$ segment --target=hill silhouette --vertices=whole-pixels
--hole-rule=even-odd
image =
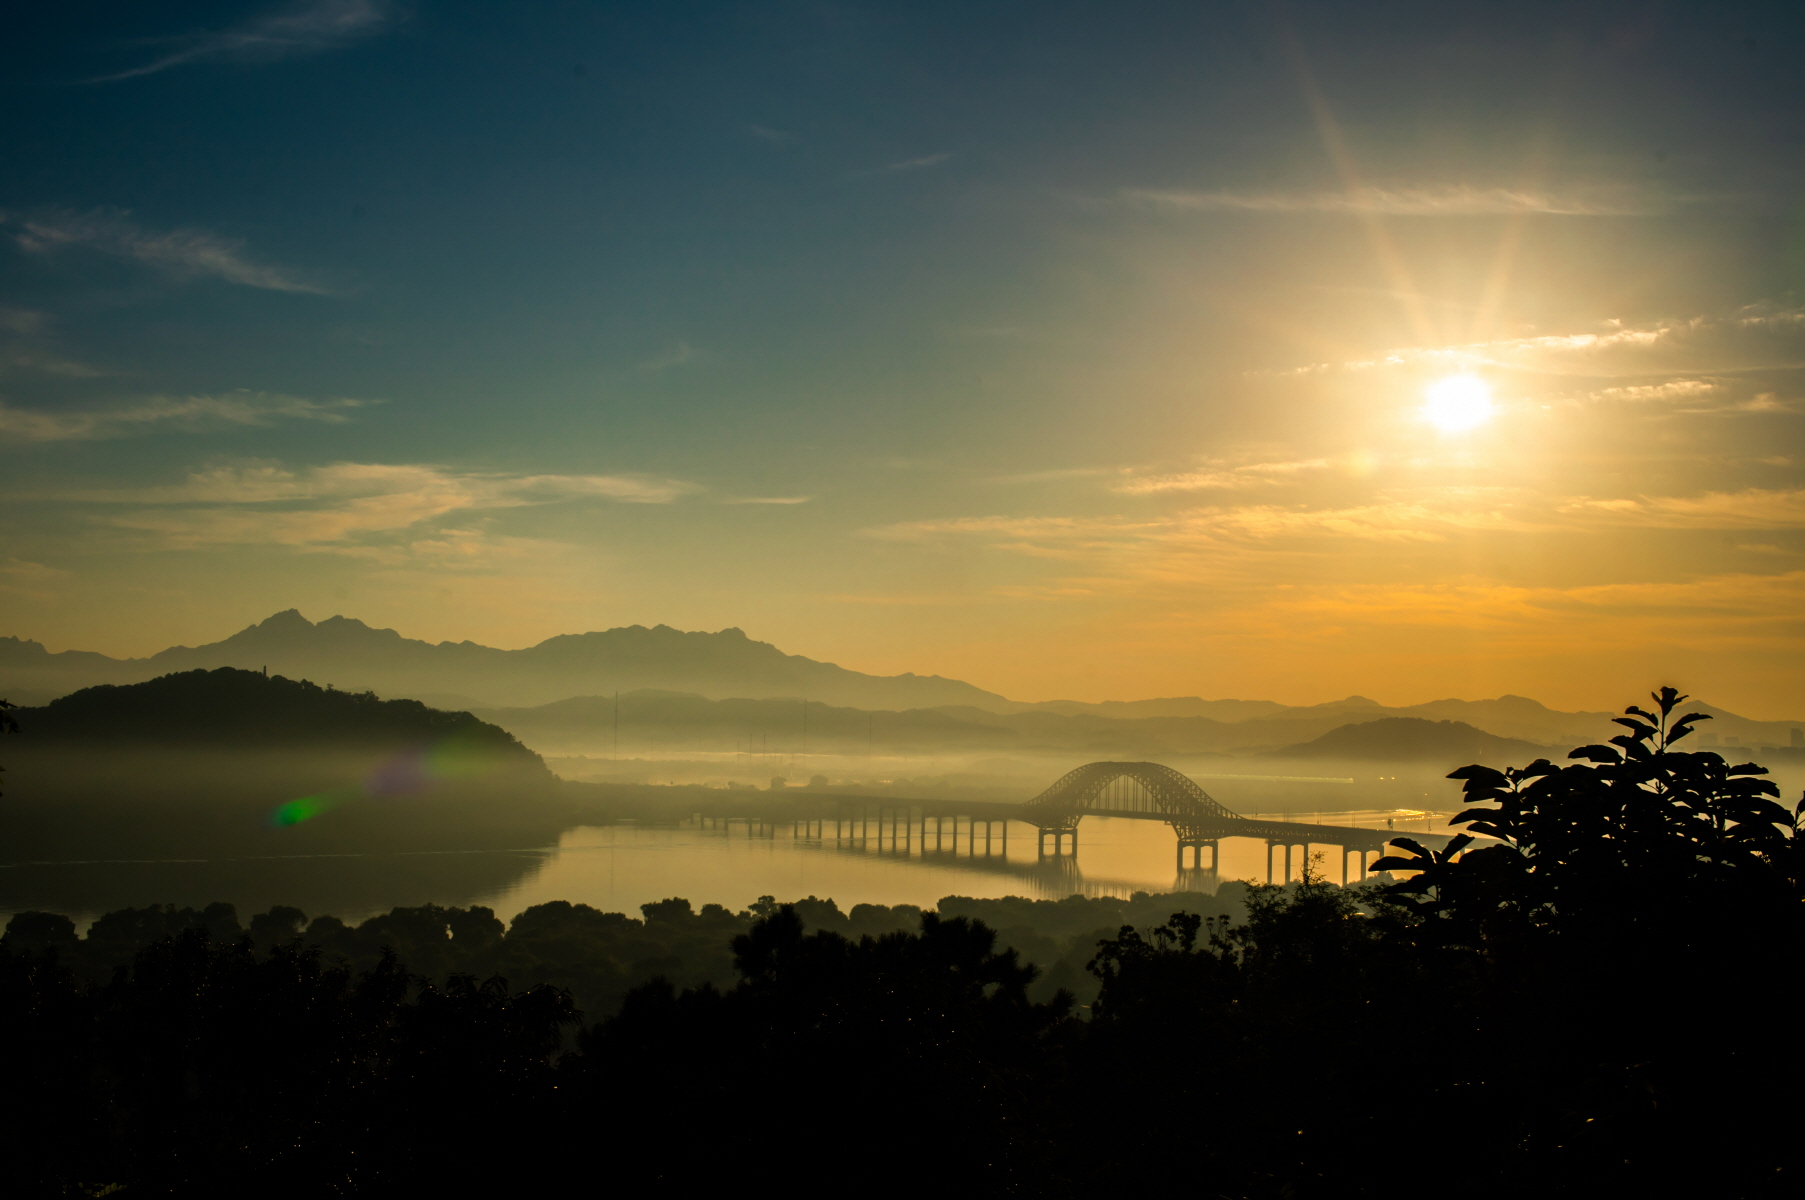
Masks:
[[[463,712],[445,712],[410,699],[383,700],[371,693],[347,693],[300,680],[226,667],[175,673],[137,684],[95,686],[70,694],[41,707],[17,710],[27,733],[23,744],[57,745],[98,741],[110,746],[153,745],[168,749],[322,748],[337,751],[352,748],[399,749],[453,739],[515,767],[545,771],[543,762],[505,730]]]
[[[40,707],[18,709],[20,731],[7,746],[9,791],[0,812],[0,844],[13,861],[116,856],[138,860],[177,856],[314,854],[473,849],[546,844],[565,826],[559,783],[540,758],[504,730],[466,713],[442,712],[411,700],[385,700],[258,672],[224,668],[177,673],[137,684],[90,687]]]
[[[1409,717],[1385,717],[1377,720],[1340,726],[1311,741],[1271,752],[1275,756],[1359,761],[1424,762],[1462,763],[1481,760],[1521,760],[1524,764],[1549,753],[1546,747],[1524,740],[1498,737],[1463,722]]]
[[[1404,762],[1418,757],[1412,737],[1393,730],[1454,725],[1491,738],[1469,725],[1412,718],[1374,732],[1371,722],[1349,724],[1344,708],[1323,706],[1231,722],[1201,715],[1102,716],[1090,711],[1061,711],[1050,706],[1004,714],[965,704],[896,711],[873,711],[809,701],[794,700],[714,700],[692,693],[645,689],[610,696],[575,697],[541,706],[475,709],[477,715],[509,730],[538,752],[549,755],[611,754],[617,713],[620,751],[629,754],[726,753],[749,747],[788,753],[807,748],[817,753],[864,754],[868,748],[888,753],[971,752],[1084,754],[1098,758],[1140,758],[1257,753],[1288,756],[1294,747],[1343,727],[1366,729],[1357,752],[1307,749],[1302,757],[1388,757],[1382,748],[1395,742],[1405,749]],[[1425,735],[1432,746],[1509,747],[1541,743],[1503,738],[1474,741],[1450,740],[1445,733]]]
[[[9,688],[40,695],[57,695],[87,685],[136,682],[174,672],[227,666],[321,680],[345,689],[453,702],[454,707],[542,704],[567,697],[648,688],[680,689],[716,698],[797,696],[884,710],[950,704],[1009,704],[1002,697],[956,680],[921,675],[873,676],[782,651],[732,628],[711,633],[638,626],[554,637],[522,650],[501,650],[469,641],[430,643],[338,615],[315,624],[291,608],[211,645],[170,648],[145,659],[118,659],[83,651],[48,652],[39,642],[0,638],[0,669]]]
[[[1463,722],[1498,736],[1545,744],[1601,740],[1614,734],[1611,712],[1563,712],[1514,694],[1474,701],[1451,698],[1392,708],[1360,695],[1312,705],[1190,696],[1128,701],[1016,701],[959,680],[930,675],[873,676],[783,651],[733,628],[711,633],[639,626],[553,637],[526,649],[502,650],[468,641],[429,643],[339,615],[313,623],[292,608],[206,646],[173,647],[141,659],[118,659],[87,651],[50,652],[36,641],[0,636],[0,697],[36,705],[87,686],[143,682],[166,674],[227,666],[318,681],[347,691],[411,697],[443,710],[522,710],[585,697],[598,703],[618,692],[683,692],[714,700],[812,700],[842,709],[884,712],[936,709],[957,720],[991,725],[997,746],[1056,746],[1072,752],[1262,750],[1302,743],[1342,725],[1395,716]],[[1759,748],[1800,745],[1805,721],[1757,721],[1702,704],[1716,718],[1703,741]]]

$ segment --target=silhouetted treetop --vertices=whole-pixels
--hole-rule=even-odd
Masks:
[[[1796,904],[1800,897],[1800,810],[1790,813],[1773,799],[1779,790],[1754,763],[1732,765],[1714,751],[1688,753],[1675,747],[1706,714],[1673,715],[1687,697],[1663,687],[1652,711],[1632,706],[1618,721],[1628,732],[1569,754],[1585,762],[1562,767],[1541,758],[1520,770],[1468,765],[1449,776],[1463,781],[1469,807],[1452,821],[1497,842],[1483,845],[1464,834],[1433,854],[1408,838],[1392,841],[1409,854],[1388,856],[1374,865],[1377,870],[1413,869],[1418,875],[1392,888],[1392,897],[1423,919],[1447,918],[1463,925],[1463,936],[1476,939],[1501,930],[1500,920],[1546,930],[1583,927],[1593,916],[1671,922],[1678,906],[1697,904],[1721,913],[1723,906]]]

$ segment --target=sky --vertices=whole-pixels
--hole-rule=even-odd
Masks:
[[[1798,5],[1631,3],[536,3],[353,0],[149,5],[69,2],[12,13],[0,72],[0,633],[123,656],[215,640],[283,608],[504,648],[627,623],[727,628],[857,670],[948,674],[1022,700],[1204,695],[1313,703],[1357,693],[1390,703],[1521,693],[1560,707],[1622,707],[1664,682],[1756,718],[1805,714],[1805,25]]]

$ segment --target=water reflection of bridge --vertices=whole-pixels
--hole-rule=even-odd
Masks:
[[[924,827],[917,803],[887,802],[847,808],[836,826],[835,815],[805,815],[778,822],[762,818],[722,817],[699,814],[699,826],[755,838],[776,838],[781,830],[788,833],[793,845],[827,854],[880,862],[904,862],[1020,881],[1042,897],[1060,898],[1074,894],[1125,897],[1150,888],[1147,882],[1085,876],[1074,853],[1010,857],[1007,852],[1007,819],[999,817],[958,818],[947,816],[937,824],[931,815]],[[1215,871],[1182,868],[1169,889],[1175,892],[1214,892],[1220,879]]]
[[[1300,873],[1312,846],[1339,848],[1341,883],[1350,881],[1349,854],[1357,855],[1359,878],[1365,879],[1371,856],[1382,854],[1392,832],[1329,824],[1249,819],[1226,809],[1192,780],[1158,763],[1098,762],[1076,768],[1026,804],[957,800],[911,799],[800,793],[758,793],[769,813],[747,826],[789,824],[798,842],[828,845],[843,851],[914,855],[918,845],[921,859],[1041,881],[1068,874],[1075,882],[1079,823],[1088,814],[1165,822],[1175,830],[1180,881],[1204,891],[1214,888],[1221,867],[1220,842],[1227,838],[1247,838],[1266,842],[1268,882],[1273,882],[1275,851],[1283,849],[1283,882]],[[1012,820],[1035,828],[1037,854],[1032,862],[1008,859],[1008,835]],[[1425,833],[1411,835],[1429,845],[1445,844],[1448,835]],[[701,821],[719,820],[726,815],[696,814]]]

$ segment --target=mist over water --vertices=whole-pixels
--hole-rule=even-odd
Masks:
[[[859,903],[931,905],[943,896],[1062,898],[1071,894],[1129,896],[1138,891],[1213,890],[1220,879],[1266,879],[1266,845],[1255,839],[1225,838],[1220,872],[1177,868],[1172,830],[1162,822],[1093,816],[1082,820],[1077,857],[1040,858],[1032,825],[997,821],[988,842],[980,831],[974,850],[969,833],[924,838],[918,822],[905,838],[871,836],[836,839],[831,819],[820,837],[806,837],[789,824],[769,825],[741,819],[657,825],[628,822],[580,826],[564,832],[555,845],[488,850],[391,853],[270,854],[144,860],[104,859],[0,864],[0,923],[18,911],[39,910],[67,913],[83,925],[103,912],[155,902],[194,907],[224,900],[248,915],[282,903],[353,922],[400,905],[488,906],[504,921],[533,905],[560,899],[614,912],[636,913],[641,904],[676,896],[739,910],[763,894],[787,900],[812,895],[834,899],[843,909]],[[1372,812],[1329,815],[1341,823],[1380,827],[1386,817]],[[1318,847],[1330,879],[1340,879],[1334,847]],[[1445,829],[1446,812],[1413,823]],[[1274,878],[1284,877],[1283,850],[1273,853]]]
[[[156,903],[195,907],[225,900],[247,915],[284,904],[354,922],[402,905],[488,906],[504,921],[536,904],[559,899],[632,915],[641,904],[677,896],[738,911],[760,896],[832,898],[844,908],[859,903],[932,905],[943,896],[1051,898],[1213,890],[1221,880],[1269,878],[1263,840],[1225,838],[1219,872],[1177,869],[1173,829],[1163,822],[1087,815],[1079,827],[1077,857],[1040,859],[1032,825],[998,821],[991,842],[925,838],[918,818],[906,839],[836,837],[831,819],[811,838],[788,823],[760,820],[789,799],[841,792],[870,804],[1027,801],[1082,760],[1075,754],[980,755],[940,749],[917,756],[692,754],[667,759],[579,757],[550,760],[559,773],[609,795],[611,784],[673,784],[655,819],[615,820],[564,807],[542,810],[540,785],[484,785],[418,798],[362,801],[293,828],[276,828],[266,819],[275,806],[327,780],[356,778],[367,763],[317,754],[301,769],[284,758],[213,751],[110,753],[73,775],[67,762],[15,755],[11,801],[50,813],[79,802],[86,815],[61,838],[13,838],[0,865],[0,921],[29,910],[65,913],[83,925],[104,912]],[[1173,755],[1166,759],[1232,811],[1253,818],[1423,833],[1444,832],[1461,803],[1459,786],[1438,763]],[[718,799],[722,820],[687,819],[684,794]],[[1322,874],[1342,879],[1335,846],[1320,845]],[[1798,765],[1782,760],[1775,773],[1783,789],[1797,788]],[[1285,878],[1283,848],[1273,851],[1272,879]]]
[[[707,829],[691,823],[676,829],[623,825],[578,828],[567,834],[543,868],[491,902],[499,915],[557,898],[614,911],[635,911],[639,903],[673,895],[740,908],[759,895],[833,898],[844,908],[856,903],[929,905],[944,895],[1059,897],[1075,894],[1128,896],[1135,891],[1160,892],[1197,884],[1197,873],[1176,870],[1172,834],[1162,823],[1091,817],[1082,823],[1078,859],[1040,859],[1031,825],[998,822],[988,845],[981,831],[974,852],[964,831],[955,852],[951,837],[923,839],[918,826],[906,843],[891,837],[836,840],[831,820],[820,838],[803,837],[787,826],[763,828],[738,821]],[[1225,850],[1226,879],[1263,872],[1258,843]]]

